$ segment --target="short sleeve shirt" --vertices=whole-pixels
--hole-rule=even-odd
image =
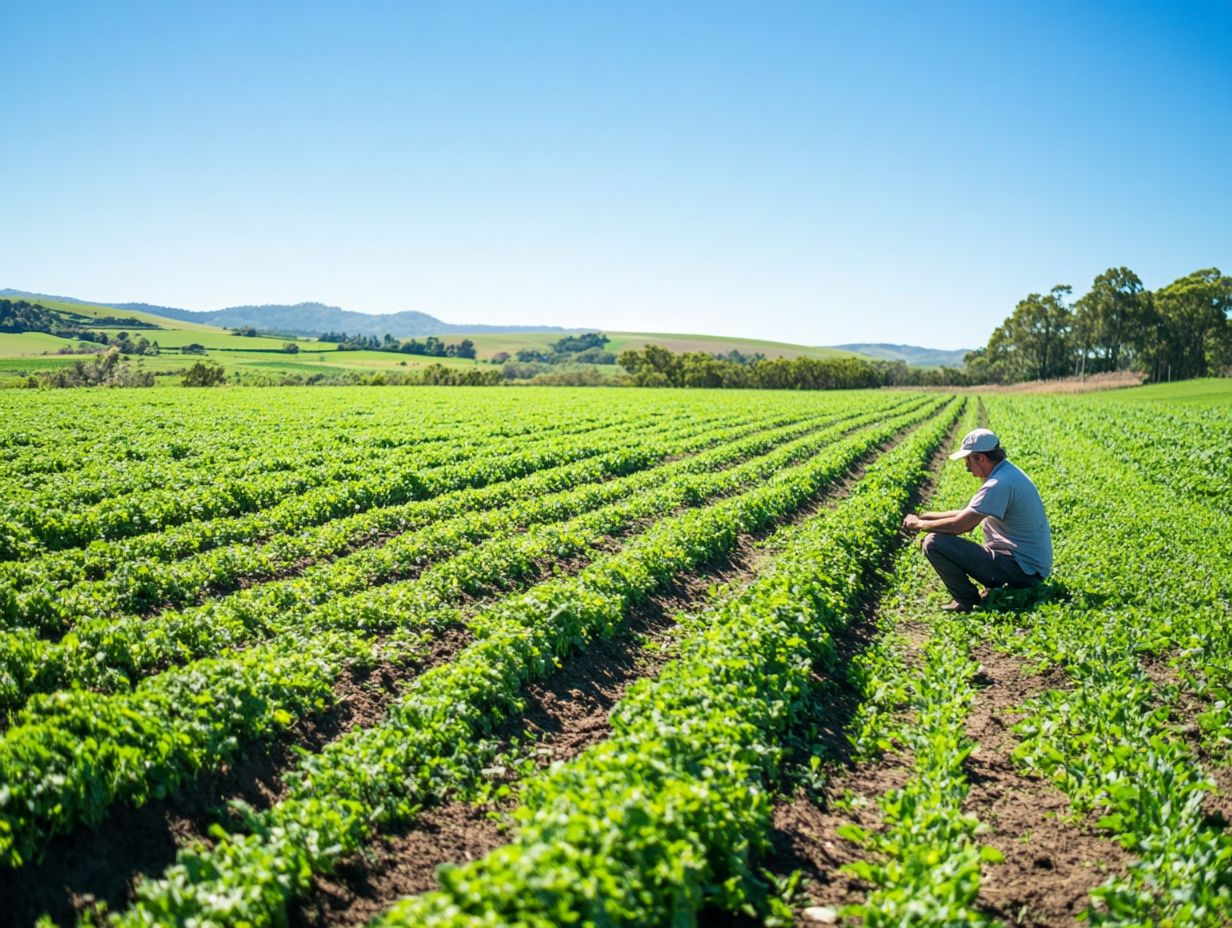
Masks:
[[[1039,492],[1031,480],[1016,466],[1005,459],[996,466],[968,504],[970,508],[985,516],[982,525],[985,547],[1010,554],[1026,573],[1046,577],[1051,573],[1053,559],[1050,527]]]

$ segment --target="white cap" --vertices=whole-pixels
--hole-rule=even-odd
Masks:
[[[999,438],[989,429],[978,428],[968,433],[962,440],[961,449],[949,455],[951,460],[963,458],[974,452],[979,452],[983,453],[991,451],[999,446]]]

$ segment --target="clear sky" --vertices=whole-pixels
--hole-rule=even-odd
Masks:
[[[456,323],[539,324],[738,335],[821,345],[868,340],[951,348],[978,346],[1024,295],[1068,282],[1079,296],[1106,267],[1130,266],[1152,290],[1200,267],[1232,268],[1232,2],[730,2],[668,3],[508,0],[504,2],[27,2],[0,0],[0,214],[0,287],[197,309],[316,300],[370,313],[417,309]]]

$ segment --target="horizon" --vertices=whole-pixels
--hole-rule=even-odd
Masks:
[[[700,333],[807,345],[900,344],[955,350],[980,346],[1025,295],[1068,283],[1079,297],[1107,267],[1129,266],[1152,291],[1198,268],[1229,265],[1232,180],[1224,154],[1232,137],[1232,61],[1223,51],[1232,8],[1219,3],[1058,4],[995,11],[967,1],[938,9],[883,2],[855,9],[806,4],[572,6],[558,3],[335,7],[324,3],[185,7],[131,2],[7,8],[8,80],[0,110],[13,140],[0,157],[9,222],[0,237],[0,281],[97,302],[137,302],[195,310],[315,302],[373,315],[415,310],[455,324],[556,326],[624,331]]]

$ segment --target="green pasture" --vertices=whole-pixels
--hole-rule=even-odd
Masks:
[[[88,305],[56,300],[39,298],[37,302],[52,309],[86,318],[83,326],[112,335],[126,330],[134,339],[140,336],[159,343],[161,348],[176,348],[195,343],[207,348],[226,348],[280,350],[286,342],[291,341],[314,345],[318,344],[315,339],[299,339],[288,337],[266,336],[244,337],[214,326],[176,320],[145,313],[113,307]],[[94,327],[89,320],[105,317],[131,318],[159,327],[154,329],[124,327],[111,325]],[[0,342],[0,355],[10,355],[4,344]],[[56,346],[64,344],[64,340],[44,335],[54,341]],[[42,333],[23,333],[29,336]]]
[[[176,320],[131,310],[41,298],[37,301],[50,308],[82,318],[82,325],[112,335],[127,330],[132,338],[143,337],[158,344],[163,354],[147,361],[147,369],[160,373],[179,369],[201,360],[219,364],[230,371],[318,373],[365,373],[419,369],[432,363],[463,370],[489,365],[494,354],[505,351],[513,360],[521,349],[548,351],[557,340],[577,332],[548,331],[505,333],[446,333],[436,336],[445,343],[457,343],[466,337],[475,345],[477,359],[440,358],[371,351],[338,352],[332,343],[322,343],[313,338],[263,335],[242,336],[214,326]],[[721,354],[736,349],[747,354],[761,353],[770,358],[827,358],[852,356],[847,352],[758,339],[673,333],[608,332],[607,349],[613,353],[657,343],[674,352],[693,351]],[[81,343],[40,333],[0,336],[0,360],[52,356],[62,347]],[[93,326],[90,321],[110,316],[135,319],[158,327],[150,329],[115,326]],[[0,364],[0,378],[57,366],[63,362],[51,361],[37,367]],[[585,365],[607,379],[618,376],[622,371],[615,365]],[[181,355],[178,350],[195,343],[206,350],[204,355]],[[287,353],[282,350],[288,341],[299,345],[299,353]],[[561,373],[577,367],[563,365],[558,368]]]
[[[179,348],[196,343],[207,349],[220,349],[280,351],[287,342],[295,342],[301,345],[301,349],[306,345],[316,346],[320,344],[314,340],[277,337],[255,336],[251,337],[236,335],[221,329],[214,329],[207,331],[180,329],[174,320],[168,320],[172,326],[162,330],[133,330],[130,336],[143,335],[151,341],[157,341],[161,348]],[[111,336],[125,330],[117,328],[99,329]]]
[[[58,355],[35,356],[13,357],[0,358],[0,377],[10,376],[17,377],[23,377],[36,372],[57,369],[71,364],[75,360],[90,360],[90,356],[74,355]]]
[[[76,340],[65,339],[41,332],[25,332],[21,333],[0,333],[0,358],[8,359],[53,354],[63,347],[78,345]]]
[[[1169,383],[1162,383],[1124,389],[1097,392],[1088,395],[1088,400],[1095,401],[1167,403],[1178,402],[1187,404],[1232,407],[1232,378],[1203,378]]]

